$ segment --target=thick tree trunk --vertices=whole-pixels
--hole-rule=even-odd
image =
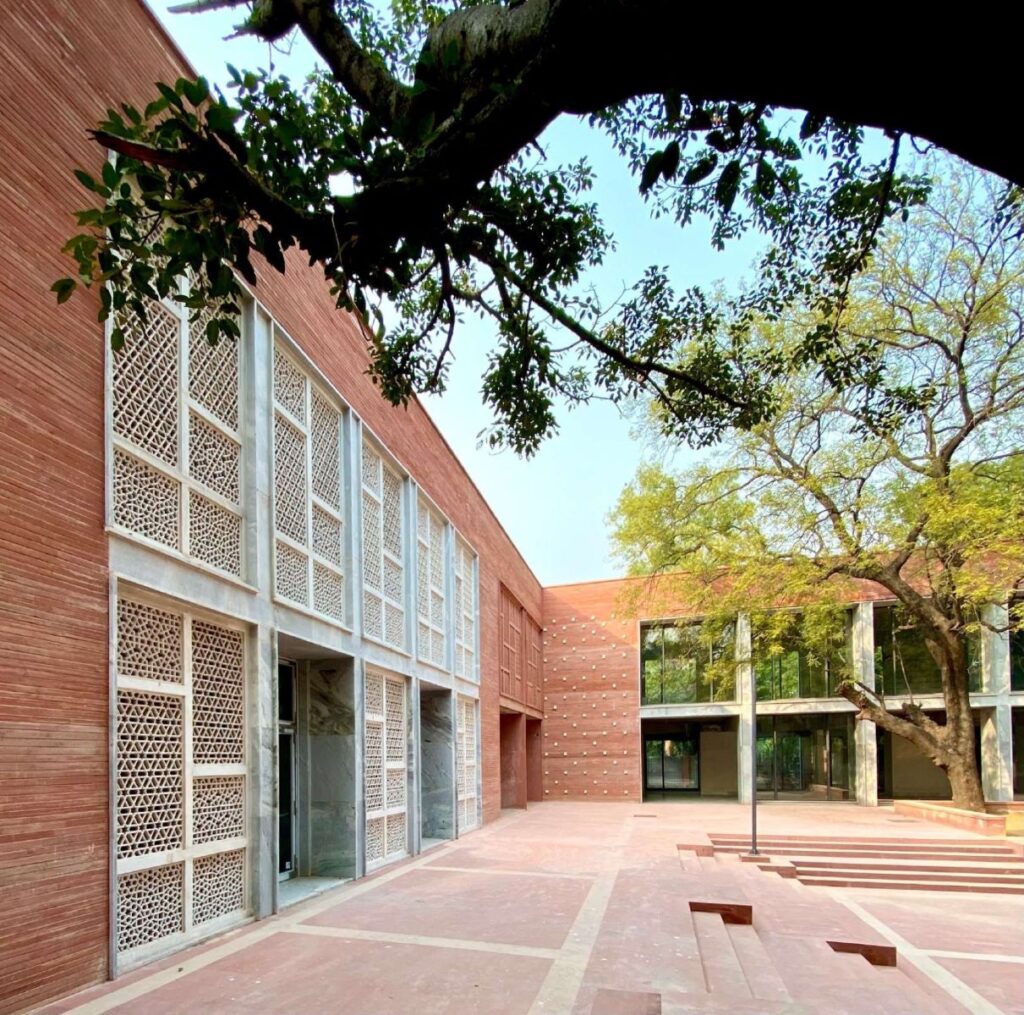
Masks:
[[[973,735],[969,755],[965,757],[963,748],[957,752],[956,760],[948,764],[946,770],[951,786],[954,805],[963,809],[975,811],[985,811],[985,803],[982,785],[973,750]]]

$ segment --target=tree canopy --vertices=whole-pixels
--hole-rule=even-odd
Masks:
[[[77,174],[101,202],[79,213],[80,233],[67,244],[77,272],[53,286],[62,301],[79,285],[101,285],[101,318],[113,315],[113,343],[124,343],[126,314],[145,316],[147,301],[178,291],[197,316],[204,315],[211,341],[236,335],[240,279],[253,284],[264,264],[284,272],[286,251],[297,246],[322,272],[340,307],[358,310],[367,323],[373,374],[385,396],[398,405],[419,392],[443,391],[459,321],[474,314],[489,322],[496,340],[481,390],[495,420],[488,439],[530,454],[557,426],[557,404],[650,395],[660,400],[671,432],[695,445],[714,441],[732,426],[751,426],[774,411],[775,383],[795,365],[814,365],[831,384],[841,388],[872,353],[872,345],[847,345],[839,357],[834,339],[851,283],[888,223],[923,201],[929,182],[901,162],[912,145],[937,144],[1020,183],[1024,164],[1003,130],[1011,99],[988,93],[960,117],[969,84],[935,72],[925,53],[908,46],[875,86],[862,75],[814,68],[810,25],[722,26],[720,13],[661,0],[520,0],[503,4],[450,0],[190,0],[181,11],[238,8],[239,31],[272,42],[296,35],[317,54],[320,69],[302,83],[253,69],[232,70],[231,87],[213,95],[204,79],[162,83],[149,106],[110,109],[95,138],[117,154],[99,176]],[[684,228],[697,216],[710,217],[716,245],[754,231],[766,245],[752,286],[727,298],[693,287],[674,291],[662,257],[638,266],[634,286],[617,301],[587,291],[586,276],[614,242],[588,192],[594,176],[586,161],[553,166],[537,143],[546,127],[563,115],[580,117],[608,136],[632,168],[651,213],[671,216]],[[797,304],[809,309],[808,327],[783,350],[749,340],[751,324]],[[844,27],[843,52],[870,52],[878,40],[868,25]],[[915,393],[876,378],[889,406],[913,405]],[[912,18],[895,12],[887,30],[913,32]],[[385,329],[381,306],[394,308],[396,320]]]
[[[849,578],[875,582],[900,605],[907,622],[919,630],[942,677],[946,725],[933,721],[909,695],[897,716],[887,711],[883,694],[869,689],[847,670],[840,692],[859,708],[859,716],[910,740],[949,773],[956,797],[976,807],[981,792],[974,769],[973,730],[968,693],[968,645],[971,634],[1020,624],[1020,606],[1005,607],[1024,578],[1024,219],[991,177],[946,163],[930,199],[887,235],[853,286],[835,334],[838,350],[868,342],[875,348],[871,368],[838,391],[813,368],[796,368],[774,381],[775,412],[746,431],[736,431],[692,468],[677,474],[655,463],[640,468],[635,485],[623,491],[612,519],[615,546],[635,574],[680,570],[674,595],[682,594],[698,614],[753,612],[768,650],[796,623],[795,614],[771,612],[779,607],[803,606],[810,645],[827,655],[829,640],[842,639],[843,604],[854,600]],[[762,321],[752,329],[752,340],[783,351],[801,341],[809,323],[802,315]],[[915,407],[889,411],[876,400],[875,369],[919,395]]]

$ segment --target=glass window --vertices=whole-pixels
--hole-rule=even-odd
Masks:
[[[1010,632],[1011,691],[1024,691],[1024,629],[1018,629]]]
[[[772,653],[766,651],[755,658],[755,671],[758,700],[777,700],[826,697],[834,695],[833,678],[833,663],[838,663],[842,657],[842,651],[838,649],[832,660],[820,659],[811,654],[802,642],[798,633],[791,633],[782,639],[779,651]]]
[[[641,688],[642,704],[684,704],[735,700],[734,648],[735,626],[729,623],[713,635],[699,623],[682,624],[658,623],[643,626],[641,633]]]
[[[892,605],[882,606],[874,607],[875,667],[876,678],[886,695],[898,695],[902,693],[923,694],[942,693],[941,671],[914,622],[901,607]],[[981,690],[981,639],[979,631],[968,634],[967,649],[970,691]]]

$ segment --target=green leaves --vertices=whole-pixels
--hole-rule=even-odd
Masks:
[[[720,175],[715,190],[715,197],[723,211],[727,213],[731,211],[738,193],[742,172],[740,161],[734,159],[725,166]]]
[[[56,294],[58,304],[66,302],[70,297],[78,285],[74,279],[65,277],[60,279],[53,283],[50,290]]]

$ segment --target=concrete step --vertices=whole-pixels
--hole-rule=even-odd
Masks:
[[[729,933],[720,914],[700,911],[691,913],[700,954],[707,990],[720,998],[747,999],[754,997],[739,958],[733,947]]]
[[[791,846],[758,844],[762,852],[771,856],[798,856],[810,858],[821,857],[836,857],[874,859],[892,859],[896,857],[919,860],[951,860],[976,862],[997,861],[1008,865],[1021,866],[1024,870],[1024,859],[1007,853],[996,854],[980,851],[966,851],[904,850],[897,852],[886,849],[869,850],[861,849],[855,851],[836,847]],[[716,846],[716,852],[731,853],[744,853],[749,850],[747,846]]]
[[[933,882],[908,879],[900,880],[884,880],[867,875],[863,877],[824,875],[820,876],[798,875],[797,880],[802,884],[808,886],[895,890],[912,890],[921,891],[1024,895],[1024,886],[979,883],[967,880],[943,882]]]
[[[792,856],[788,861],[778,861],[778,864],[808,871],[827,871],[837,869],[904,872],[949,873],[968,872],[979,875],[1024,878],[1024,867],[981,861],[973,861],[967,864],[960,864],[950,861],[922,861],[910,859],[894,859],[883,861],[864,860],[857,858],[826,860],[805,859]],[[762,863],[757,865],[763,868],[766,864]]]
[[[733,950],[737,957],[752,996],[757,999],[769,1001],[790,1001],[791,996],[783,980],[771,959],[755,928],[751,925],[733,924],[726,926]]]
[[[909,869],[892,869],[836,864],[825,868],[809,867],[796,863],[796,878],[842,878],[893,881],[910,881],[936,883],[965,882],[996,885],[1014,885],[1024,888],[1024,875],[997,875],[966,868],[948,870],[937,872],[917,868]]]
[[[830,843],[877,844],[883,843],[920,845],[931,844],[957,846],[988,845],[1006,848],[1006,844],[994,843],[979,837],[974,838],[900,837],[871,837],[808,835],[762,834],[758,837],[760,842],[764,841],[796,843],[805,843],[809,842]],[[751,837],[746,833],[709,833],[707,837],[711,842],[749,843]]]
[[[803,848],[810,850],[841,850],[850,854],[882,851],[895,855],[906,853],[929,852],[952,855],[975,854],[1024,860],[1013,843],[995,843],[982,840],[954,841],[937,839],[923,840],[913,840],[863,839],[851,840],[829,837],[807,837],[803,838],[758,836],[758,848],[764,852],[779,851],[783,849]],[[741,839],[722,839],[712,836],[711,842],[717,852],[748,852],[750,843],[749,837]]]

